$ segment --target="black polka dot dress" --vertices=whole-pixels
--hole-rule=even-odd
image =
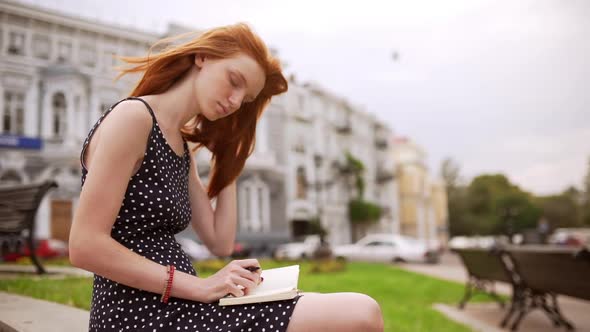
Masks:
[[[174,235],[189,226],[191,214],[188,185],[191,158],[185,141],[183,155],[177,155],[164,138],[152,109],[143,99],[131,97],[122,100],[134,99],[142,101],[152,116],[154,121],[141,167],[129,180],[124,199],[111,232],[112,237],[130,250],[162,265],[174,264],[178,271],[197,275],[189,259],[175,239]],[[220,306],[216,303],[210,304],[175,298],[171,298],[167,304],[160,302],[161,295],[123,285],[95,274],[94,279],[90,314],[89,331],[266,331],[270,332],[285,331],[299,297],[292,300],[233,306]],[[88,173],[83,161],[84,152],[94,132],[104,118],[113,110],[117,103],[104,113],[90,131],[82,149],[81,159],[82,167],[82,187]],[[163,287],[166,276],[162,275]]]

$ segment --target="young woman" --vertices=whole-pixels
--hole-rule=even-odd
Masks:
[[[223,307],[216,302],[228,293],[240,297],[260,283],[260,270],[252,272],[245,268],[261,266],[256,259],[235,260],[207,279],[198,277],[189,259],[173,236],[190,225],[213,254],[223,256],[231,254],[236,232],[236,180],[253,149],[257,120],[272,96],[285,92],[288,88],[278,60],[271,56],[264,43],[244,23],[211,30],[181,45],[170,46],[157,54],[139,58],[124,58],[131,66],[121,73],[144,73],[130,97],[116,103],[97,122],[90,132],[81,152],[82,189],[70,236],[70,259],[72,264],[95,273],[89,327],[93,331],[382,331],[382,319],[378,304],[366,295],[351,293],[327,294],[306,294],[292,300]],[[201,184],[187,141],[209,149],[214,157],[208,188]],[[209,203],[212,198],[217,198],[216,209]]]

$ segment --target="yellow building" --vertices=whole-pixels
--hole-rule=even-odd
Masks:
[[[400,137],[395,139],[394,146],[394,159],[396,164],[398,184],[400,225],[399,230],[400,234],[414,237],[429,243],[438,243],[445,246],[448,239],[448,207],[444,181],[432,178],[428,173],[428,169],[426,165],[426,153],[422,148],[407,138]]]

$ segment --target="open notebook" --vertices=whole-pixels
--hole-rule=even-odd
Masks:
[[[299,264],[285,267],[263,270],[261,275],[265,280],[247,295],[239,297],[235,297],[230,295],[219,300],[219,304],[223,306],[228,305],[232,305],[254,303],[293,299],[297,296],[298,292],[297,288],[299,272]]]

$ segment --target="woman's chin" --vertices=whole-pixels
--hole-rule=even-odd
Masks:
[[[215,121],[221,118],[222,116],[217,113],[218,112],[212,111],[210,112],[203,112],[203,115],[207,120],[211,121]]]

